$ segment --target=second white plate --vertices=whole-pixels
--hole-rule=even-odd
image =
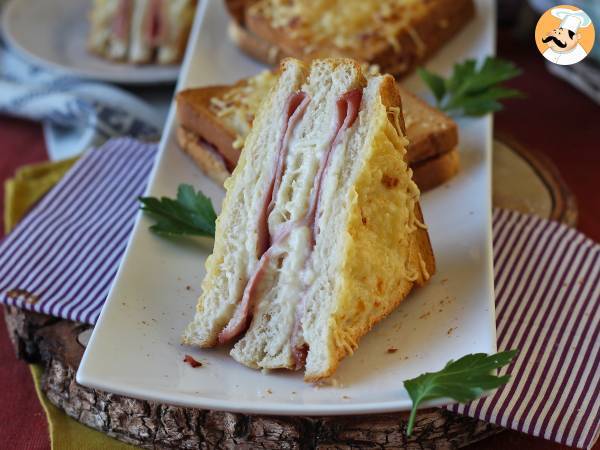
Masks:
[[[414,292],[394,313],[379,324],[363,339],[354,355],[345,359],[335,375],[336,386],[318,387],[304,383],[300,373],[281,372],[262,373],[236,363],[224,349],[201,350],[180,346],[181,331],[192,318],[204,270],[204,261],[211,251],[212,241],[208,240],[193,244],[161,238],[149,232],[150,219],[140,214],[116,280],[93,334],[77,374],[77,381],[87,386],[130,396],[201,408],[265,414],[317,415],[375,413],[410,409],[411,401],[401,382],[427,371],[439,370],[450,360],[475,352],[495,352],[495,328],[491,236],[491,121],[489,117],[460,121],[462,171],[447,184],[423,195],[422,203],[439,269],[429,285]],[[265,69],[242,54],[228,39],[226,33],[227,16],[221,0],[211,0],[200,8],[178,88],[228,83]],[[220,206],[224,192],[200,172],[175,143],[176,117],[172,108],[148,191],[151,196],[173,196],[180,182],[192,184],[210,196]],[[448,73],[455,62],[470,57],[480,59],[494,52],[495,18],[493,1],[477,1],[477,17],[429,63],[428,67],[437,72]],[[194,369],[181,362],[187,352],[203,363],[203,367]],[[423,85],[414,76],[405,83],[416,92],[423,91]]]
[[[90,54],[86,48],[88,25],[87,17],[91,4],[90,0],[12,0],[4,7],[1,28],[8,44],[25,58],[36,65],[79,77],[123,84],[149,84],[173,82],[177,80],[180,70],[180,65],[136,65],[111,62]]]

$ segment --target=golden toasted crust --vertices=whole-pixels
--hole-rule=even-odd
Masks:
[[[226,165],[229,171],[232,171],[239,159],[240,151],[233,147],[233,143],[236,137],[235,131],[228,127],[225,122],[216,116],[209,108],[211,98],[222,95],[230,89],[230,86],[213,86],[196,89],[188,89],[180,92],[176,95],[177,115],[180,125],[200,136],[206,141],[216,147],[225,160]]]
[[[456,148],[448,152],[438,155],[432,157],[416,164],[412,166],[413,172],[413,179],[422,191],[430,190],[451,179],[460,171],[460,159],[458,150]]]
[[[275,45],[270,43],[264,39],[250,32],[243,26],[235,20],[231,20],[228,26],[228,34],[232,41],[243,51],[253,58],[272,66],[276,65],[286,56],[281,48]]]
[[[402,101],[402,106],[407,135],[410,143],[407,149],[408,163],[415,167],[426,160],[450,151],[456,148],[458,144],[458,126],[452,119],[439,110],[431,106],[414,94],[399,86],[399,90]]]
[[[378,65],[383,73],[390,73],[396,76],[403,76],[408,74],[416,67],[431,56],[462,28],[474,15],[474,5],[472,0],[436,0],[428,3],[428,12],[410,22],[396,37],[397,44],[396,48],[389,44],[365,45],[355,50],[342,49],[332,44],[324,44],[307,53],[308,43],[290,39],[286,29],[273,28],[268,18],[261,13],[260,5],[246,4],[242,22],[237,22],[239,26],[248,28],[249,34],[238,33],[239,39],[234,40],[243,50],[250,49],[249,54],[268,63],[267,55],[252,43],[255,35],[280,48],[283,56],[291,56],[306,60],[319,57],[334,56],[343,56]]]
[[[334,295],[335,303],[328,330],[329,362],[322,372],[305,374],[305,380],[313,382],[331,376],[337,368],[341,360],[356,348],[360,339],[378,322],[389,315],[406,297],[414,287],[424,285],[435,271],[435,262],[428,234],[425,228],[418,225],[424,223],[418,200],[418,191],[406,173],[408,169],[401,152],[402,141],[396,137],[393,119],[387,115],[388,124],[377,129],[360,173],[349,195],[349,213],[345,235],[343,263],[339,275],[339,287]],[[380,89],[381,100],[386,109],[400,106],[400,98],[392,76],[385,76]],[[416,228],[406,235],[406,225],[401,221],[406,215],[409,228],[412,222],[410,218],[414,213]],[[408,260],[404,268],[399,263],[401,254],[407,255]],[[403,210],[413,204],[414,212]]]
[[[213,180],[218,184],[223,185],[226,179],[230,176],[230,172],[228,171],[223,158],[211,145],[201,139],[198,135],[193,132],[188,130],[182,126],[179,126],[176,133],[178,144],[186,153],[190,155],[199,168]]]

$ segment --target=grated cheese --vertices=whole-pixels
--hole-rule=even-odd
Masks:
[[[276,80],[276,75],[269,71],[265,71],[255,76],[247,79],[246,83],[233,87],[221,96],[210,98],[210,108],[213,113],[224,120],[228,125],[236,134],[236,138],[233,143],[234,149],[242,149],[246,138],[250,131],[254,116],[259,107],[261,102],[266,96]]]
[[[342,49],[354,50],[363,48],[368,43],[387,42],[397,52],[401,51],[397,37],[402,30],[408,30],[420,54],[424,49],[423,42],[409,26],[417,18],[426,14],[428,8],[425,1],[417,0],[262,0],[254,6],[266,17],[274,28],[283,28],[291,38],[300,40],[305,44],[304,51],[309,54],[310,49],[319,47],[324,44],[332,44]]]

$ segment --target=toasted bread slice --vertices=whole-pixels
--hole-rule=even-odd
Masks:
[[[206,347],[239,339],[231,351],[232,356],[241,363],[256,368],[305,368],[305,380],[315,381],[332,375],[342,358],[355,350],[359,340],[374,324],[388,315],[414,287],[426,283],[435,270],[435,262],[418,203],[419,193],[405,159],[407,143],[397,87],[390,75],[365,78],[359,63],[347,59],[314,60],[309,67],[297,60],[285,60],[278,79],[260,106],[237,165],[225,184],[227,192],[216,227],[214,251],[205,264],[207,271],[194,319],[186,329],[183,338],[184,343]]]
[[[261,60],[273,60],[275,56],[280,57],[292,56],[307,60],[317,57],[332,56],[345,56],[380,66],[382,72],[402,76],[407,74],[433,54],[458,32],[474,15],[473,0],[434,0],[426,2],[411,0],[400,2],[396,0],[233,0],[228,6],[237,25],[231,28],[234,40],[244,50]],[[271,45],[267,46],[260,43],[260,38]],[[245,34],[243,29],[248,29],[251,33]]]
[[[250,130],[255,113],[261,101],[272,86],[276,77],[272,72],[264,72],[256,76],[243,80],[232,86],[217,86],[184,90],[177,95],[177,110],[180,126],[185,130],[180,132],[180,145],[193,156],[196,161],[205,172],[212,176],[211,169],[216,171],[213,178],[222,179],[223,175],[215,164],[222,159],[227,170],[231,171],[237,162],[242,144]],[[458,171],[459,163],[457,150],[458,136],[456,123],[439,111],[401,87],[400,90],[408,140],[407,159],[413,170],[420,169],[416,179],[426,181],[426,186],[418,186],[423,189],[428,189],[443,183]],[[443,154],[453,151],[453,157],[440,158]],[[212,161],[207,166],[204,161]],[[425,164],[426,160],[432,164]]]

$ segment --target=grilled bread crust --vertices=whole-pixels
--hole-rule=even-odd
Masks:
[[[275,28],[265,13],[268,1],[261,0],[228,0],[226,3],[233,19],[229,34],[237,45],[252,56],[266,63],[275,64],[285,57],[290,56],[307,60],[318,57],[333,56],[341,56],[348,57],[379,66],[382,73],[390,73],[396,76],[405,76],[429,58],[470,21],[475,13],[473,0],[436,0],[428,2],[424,13],[417,16],[394,36],[396,45],[380,41],[362,46],[356,49],[343,49],[331,43],[324,42],[314,48],[305,42],[289,37],[289,31],[285,27]]]

